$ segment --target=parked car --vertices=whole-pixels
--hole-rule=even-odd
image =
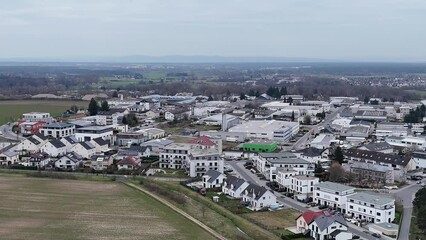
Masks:
[[[360,239],[360,236],[356,235],[354,235],[353,234],[352,239]]]
[[[422,182],[421,181],[417,181],[417,184],[422,184]]]
[[[372,236],[377,238],[381,238],[381,235],[377,233],[372,233]]]
[[[318,210],[319,208],[320,210],[328,208],[328,206],[326,205],[322,205],[318,206]]]

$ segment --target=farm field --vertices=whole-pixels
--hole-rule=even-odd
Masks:
[[[177,213],[141,192],[115,182],[106,182],[33,178],[10,174],[0,174],[0,236],[5,239],[61,239],[118,239],[122,240],[139,239],[214,239],[211,235]]]
[[[22,114],[26,112],[37,111],[49,112],[53,116],[60,116],[64,111],[68,109],[73,105],[83,108],[87,108],[89,102],[83,101],[75,101],[67,100],[69,101],[53,100],[13,100],[11,101],[0,101],[0,124],[4,124],[18,119],[22,117]]]

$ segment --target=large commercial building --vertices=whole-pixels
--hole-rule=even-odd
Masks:
[[[347,197],[346,212],[354,218],[374,223],[391,223],[395,218],[395,200],[393,199],[364,192],[359,192],[354,194]]]
[[[50,115],[50,113],[44,112],[32,112],[28,113],[24,113],[23,116],[23,120],[27,122],[44,122],[49,123],[53,121],[53,119]]]
[[[325,205],[333,208],[341,212],[346,213],[346,208],[347,198],[355,193],[355,188],[341,184],[330,182],[322,182],[314,186],[313,201],[321,205]]]
[[[88,126],[86,127],[82,127],[77,129],[75,135],[78,141],[84,142],[89,141],[93,139],[100,138],[107,141],[111,144],[112,143],[113,135],[113,128],[110,126]]]
[[[244,133],[248,139],[266,139],[279,142],[285,142],[289,140],[292,136],[297,134],[299,130],[299,122],[291,122],[272,120],[254,120],[250,121],[247,121],[233,127],[228,130],[228,132],[233,133]]]
[[[64,123],[60,123],[54,122],[56,123],[52,123],[44,125],[39,129],[40,133],[45,136],[50,137],[57,138],[61,138],[69,136],[74,135],[75,131],[75,126],[72,124]]]

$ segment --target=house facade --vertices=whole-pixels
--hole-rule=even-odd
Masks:
[[[348,196],[355,194],[355,188],[341,184],[336,183],[332,182],[322,182],[315,185],[314,188],[313,201],[321,205],[325,205],[333,208],[343,213],[347,212],[346,211],[346,205]]]

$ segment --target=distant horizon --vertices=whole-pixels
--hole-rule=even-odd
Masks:
[[[147,55],[133,55],[111,56],[74,57],[57,57],[53,58],[47,57],[22,57],[0,58],[0,63],[82,63],[147,63],[199,63],[415,63],[426,63],[426,60],[398,59],[328,59],[318,58],[296,57],[285,57],[263,56],[232,56],[210,55],[163,55],[159,56]]]

